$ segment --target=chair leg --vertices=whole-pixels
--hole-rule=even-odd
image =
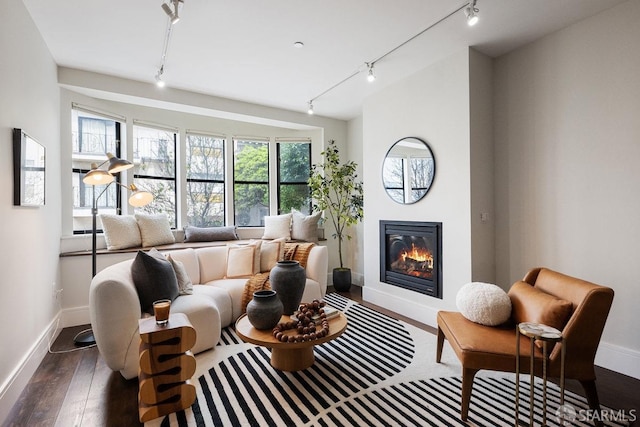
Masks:
[[[461,418],[463,421],[467,421],[469,407],[473,384],[474,375],[479,371],[475,369],[463,368],[462,384],[461,409]]]
[[[580,381],[583,388],[590,408],[600,414],[600,409],[601,411],[595,380],[590,380],[586,381]],[[594,425],[599,426],[597,427],[604,425],[598,416],[594,421]]]
[[[436,362],[439,363],[441,362],[441,358],[443,349],[443,345],[445,337],[443,332],[442,332],[441,328],[438,327],[437,336],[437,343],[436,358]]]

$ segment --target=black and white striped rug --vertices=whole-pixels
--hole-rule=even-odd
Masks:
[[[348,319],[348,327],[340,338],[315,347],[315,363],[311,368],[297,372],[281,372],[270,367],[270,350],[241,342],[232,328],[226,328],[216,349],[197,358],[201,376],[192,380],[197,388],[197,399],[192,408],[146,423],[145,427],[162,426],[427,426],[475,425],[480,426],[514,426],[514,377],[476,377],[467,425],[459,419],[461,381],[459,377],[460,370],[453,357],[448,364],[435,364],[435,339],[433,335],[365,307],[337,294],[328,294],[324,299],[331,305],[343,311]],[[587,408],[583,398],[566,393],[566,403],[575,410],[572,423],[558,424],[553,411],[559,406],[558,389],[552,386],[549,390],[549,425],[591,425],[580,421],[580,410]],[[529,411],[528,400],[522,400],[520,412],[522,421],[528,420]],[[450,374],[443,378],[433,377],[444,372]],[[521,382],[521,393],[529,395]],[[538,406],[535,413],[542,413]]]

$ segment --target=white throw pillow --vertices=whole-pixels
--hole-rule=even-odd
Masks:
[[[108,214],[99,214],[108,251],[109,250],[115,250],[133,247],[140,247],[142,242],[139,228],[136,219],[132,216]]]
[[[176,260],[172,258],[171,254],[168,254],[166,257],[172,265],[174,269],[178,283],[179,293],[181,295],[189,295],[193,294],[193,284],[184,265],[181,261]]]
[[[306,216],[302,213],[292,208],[292,217],[291,238],[294,240],[301,240],[311,242],[318,242],[318,222],[321,216],[321,212]]]
[[[140,231],[143,247],[148,247],[175,243],[175,238],[171,230],[168,218],[166,214],[135,214],[135,218],[138,224]]]
[[[473,322],[489,326],[493,326],[501,324],[505,322],[510,318],[511,312],[511,301],[507,293],[501,288],[493,284],[478,282],[473,282],[465,284],[461,287],[456,296],[456,304],[458,309],[464,317]]]
[[[247,245],[242,246],[229,246],[227,252],[227,257],[225,278],[236,278],[249,277],[254,274],[254,268],[255,246]]]
[[[262,243],[260,257],[260,272],[267,272],[271,270],[278,262],[284,259],[285,245],[285,238],[281,238],[269,241],[265,241]]]
[[[287,240],[291,240],[291,224],[292,213],[274,216],[264,216],[264,235],[261,237],[264,239],[273,239],[284,238]]]

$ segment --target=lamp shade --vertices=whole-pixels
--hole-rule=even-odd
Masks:
[[[108,173],[113,174],[118,173],[124,170],[132,168],[134,165],[130,161],[118,158],[111,153],[106,153],[109,161]]]
[[[114,181],[114,177],[106,171],[99,169],[97,163],[91,163],[91,169],[83,178],[83,183],[90,185],[105,185],[110,183]]]
[[[141,207],[147,205],[153,201],[153,196],[150,192],[138,190],[134,184],[130,184],[129,189],[132,193],[128,200],[130,205],[136,207]]]

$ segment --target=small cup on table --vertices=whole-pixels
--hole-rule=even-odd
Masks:
[[[162,326],[166,326],[168,323],[170,311],[171,300],[167,299],[155,301],[154,300],[153,305],[154,313],[157,325]]]

